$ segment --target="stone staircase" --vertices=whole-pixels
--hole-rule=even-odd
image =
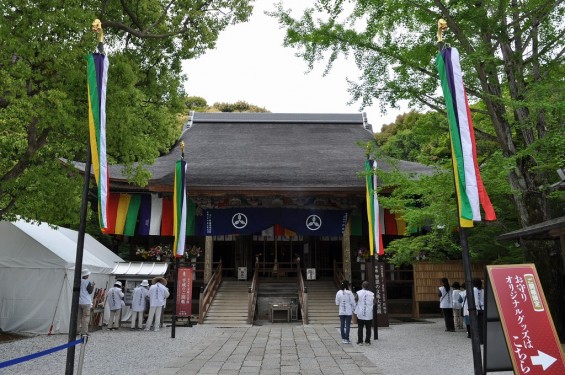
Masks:
[[[306,281],[306,285],[308,292],[308,312],[309,324],[320,324],[339,325],[338,306],[335,305],[335,298],[337,291],[337,289],[332,281],[323,281],[317,280],[315,281]]]
[[[259,297],[277,297],[286,298],[284,297],[293,298],[298,298],[298,291],[296,281],[292,280],[287,282],[260,282],[258,286],[258,293]]]
[[[247,322],[248,310],[248,289],[252,283],[246,281],[239,281],[223,280],[205,318],[203,323],[221,327],[227,327],[248,326]]]
[[[299,295],[295,277],[279,279],[277,281],[269,280],[261,280],[258,285],[258,293],[256,319],[258,321],[271,321],[271,305],[278,304],[286,305],[285,304],[298,306]],[[291,320],[297,320],[297,307],[291,315]]]
[[[251,283],[247,281],[238,281],[224,280],[221,285],[212,303],[203,324],[213,325],[219,327],[234,327],[247,326],[248,289]],[[308,289],[308,304],[309,324],[330,325],[339,325],[338,309],[335,303],[336,288],[332,281],[323,281],[317,280],[305,282]],[[264,282],[259,284],[258,299],[258,320],[269,320],[269,312],[265,306],[270,306],[271,303],[289,303],[291,299],[298,299],[296,283],[279,281],[275,283]]]

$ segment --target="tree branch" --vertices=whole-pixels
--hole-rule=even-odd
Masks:
[[[172,36],[181,35],[187,32],[190,29],[186,26],[178,30],[166,33],[160,34],[149,34],[139,30],[130,27],[120,22],[110,21],[103,21],[103,24],[107,27],[115,29],[124,31],[139,38],[144,39],[162,39],[167,38]]]
[[[164,20],[167,15],[168,10],[172,5],[174,2],[174,0],[172,0],[169,2],[170,3],[166,5],[162,14],[156,21],[143,31],[145,33],[149,31]],[[140,27],[139,27],[140,29],[142,28]]]
[[[37,151],[45,145],[50,129],[45,129],[36,139],[36,126],[39,121],[37,118],[34,118],[30,124],[28,129],[28,133],[27,140],[28,146],[25,152],[15,165],[0,179],[0,182],[4,182],[17,177],[21,175],[26,169],[30,161]]]
[[[134,24],[135,26],[136,24],[137,28],[142,29],[142,25],[141,24],[134,13],[132,12],[128,6],[126,1],[124,0],[120,0],[120,2],[122,6],[123,9],[130,18]],[[106,26],[106,24],[103,25]]]

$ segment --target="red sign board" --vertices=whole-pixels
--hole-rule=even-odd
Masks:
[[[193,274],[193,268],[191,267],[178,268],[177,287],[176,310],[177,317],[189,317],[192,313],[192,296]]]
[[[531,264],[518,264],[520,265],[487,266],[487,270],[497,305],[509,352],[514,368],[515,374],[528,374],[561,375],[565,374],[565,357],[556,333],[535,266]]]

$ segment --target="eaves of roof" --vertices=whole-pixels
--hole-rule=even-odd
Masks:
[[[565,234],[565,216],[564,216],[553,219],[504,234],[500,235],[495,238],[498,240],[514,240],[518,239],[539,240],[550,240]]]

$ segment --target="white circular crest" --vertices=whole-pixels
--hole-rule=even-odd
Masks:
[[[237,229],[242,229],[246,227],[248,223],[248,220],[245,214],[241,213],[236,213],[232,218],[232,225]]]
[[[320,217],[317,215],[311,215],[307,217],[306,222],[306,227],[310,230],[315,231],[319,229],[322,225],[322,221]]]

